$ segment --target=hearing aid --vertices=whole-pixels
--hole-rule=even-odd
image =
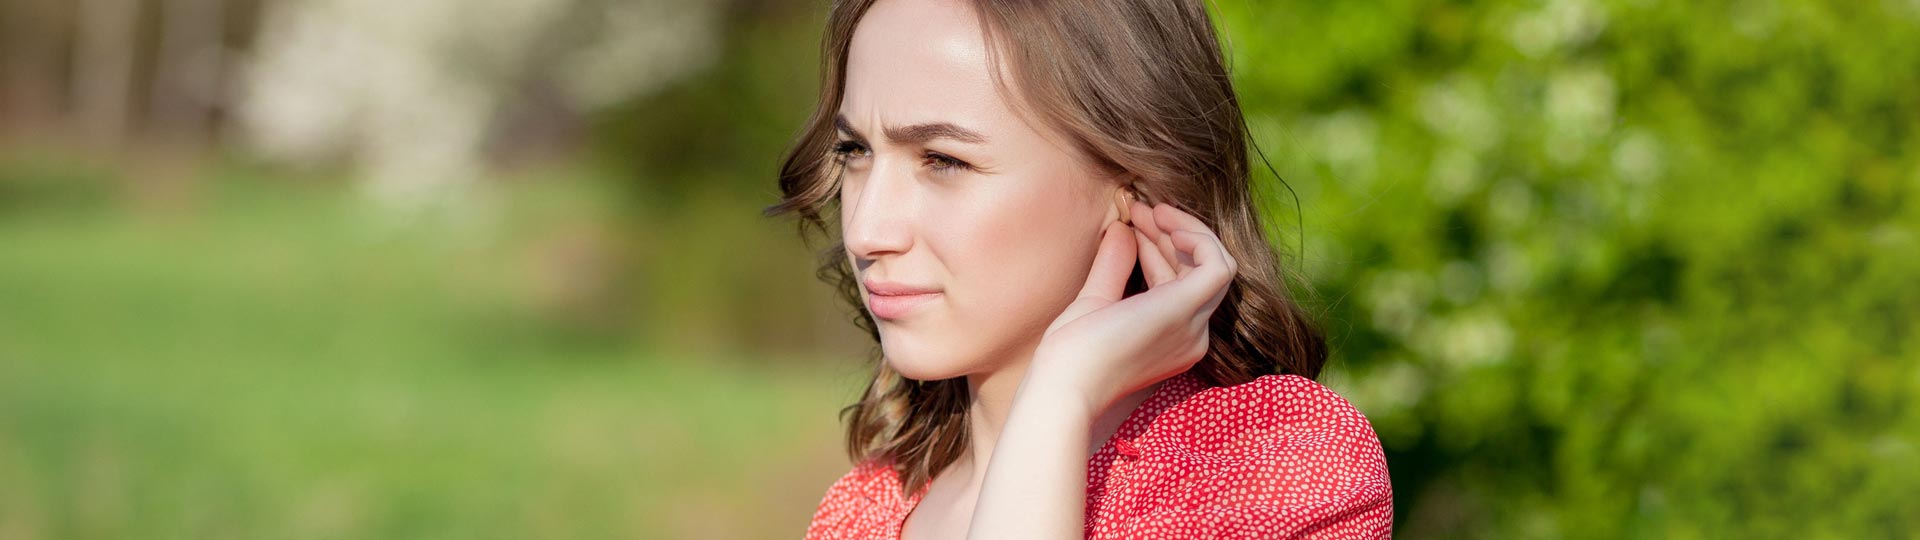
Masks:
[[[1115,197],[1119,213],[1119,220],[1129,225],[1132,225],[1130,213],[1132,201],[1141,200],[1134,186],[1130,184],[1117,189],[1115,193]]]

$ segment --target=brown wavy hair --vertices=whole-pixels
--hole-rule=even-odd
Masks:
[[[1209,352],[1190,371],[1212,386],[1229,386],[1278,372],[1316,378],[1327,356],[1325,339],[1291,295],[1283,278],[1299,278],[1283,267],[1252,193],[1247,130],[1217,36],[1201,0],[971,0],[988,37],[990,65],[1009,67],[1022,99],[1009,99],[1070,138],[1084,158],[1149,202],[1166,202],[1189,212],[1212,228],[1241,267],[1211,319]],[[858,325],[878,343],[879,336],[871,316],[864,310],[856,277],[836,231],[840,169],[828,153],[836,137],[832,123],[842,98],[846,64],[855,26],[875,0],[835,0],[823,38],[820,95],[815,109],[785,156],[778,182],[784,199],[766,210],[769,215],[797,214],[803,238],[826,238],[832,245],[820,253],[819,278],[836,289]],[[906,380],[880,359],[876,347],[873,376],[862,399],[842,409],[847,452],[853,461],[887,460],[900,475],[904,490],[912,494],[965,452],[968,441],[970,393],[964,377],[933,381]],[[1137,267],[1127,293],[1146,289]]]

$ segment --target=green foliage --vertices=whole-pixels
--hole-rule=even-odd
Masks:
[[[1462,3],[1417,1],[1217,3],[1250,123],[1274,167],[1301,196],[1305,265],[1338,349],[1329,382],[1369,414],[1389,450],[1402,537],[1886,537],[1920,526],[1911,502],[1920,492],[1920,351],[1913,331],[1920,306],[1920,218],[1913,195],[1920,186],[1920,91],[1920,7],[1909,3],[1560,1]],[[1293,239],[1293,201],[1277,190],[1269,212]]]

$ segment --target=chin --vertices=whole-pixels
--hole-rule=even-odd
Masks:
[[[949,379],[966,375],[972,371],[971,364],[962,358],[941,350],[941,347],[925,347],[915,344],[900,343],[898,339],[889,340],[883,337],[882,348],[884,359],[892,369],[905,378],[922,381],[933,381]]]

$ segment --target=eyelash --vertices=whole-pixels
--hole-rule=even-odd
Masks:
[[[959,171],[974,170],[973,166],[966,162],[941,153],[928,151],[922,157],[923,163],[937,173],[949,173]],[[864,144],[856,141],[840,141],[831,149],[836,160],[844,164],[847,160],[858,157],[865,157],[871,152]]]
[[[844,161],[852,157],[865,157],[865,154],[868,150],[865,145],[855,141],[840,141],[833,146],[832,152],[837,160]],[[852,156],[856,152],[860,152],[861,156]]]

